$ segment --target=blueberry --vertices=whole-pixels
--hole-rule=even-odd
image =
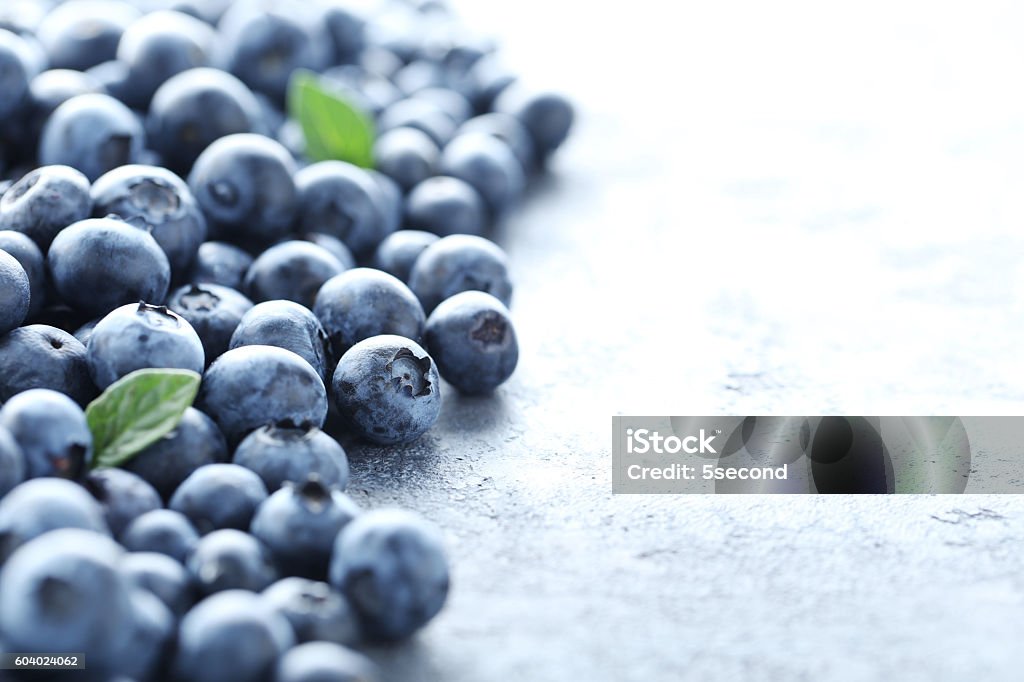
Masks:
[[[189,176],[189,185],[210,222],[211,229],[218,237],[246,244],[268,244],[283,238],[289,234],[298,206],[296,187],[293,177],[296,169],[294,160],[284,147],[270,138],[253,134],[235,134],[216,140],[199,155]]]
[[[125,575],[125,582],[129,584],[132,612],[115,644],[116,652],[112,657],[114,669],[117,673],[123,673],[124,677],[115,680],[132,679],[150,679],[156,676],[158,671],[170,653],[175,627],[175,616],[161,600],[150,591],[133,586]]]
[[[281,657],[277,664],[274,682],[374,682],[379,679],[377,670],[373,663],[363,655],[341,645],[328,641],[313,641],[293,647]]]
[[[254,260],[252,256],[236,246],[222,242],[210,241],[200,245],[192,270],[188,278],[191,283],[202,284],[216,284],[240,291],[246,273]]]
[[[44,255],[32,239],[23,233],[7,230],[0,230],[0,250],[15,258],[24,270],[28,278],[30,290],[30,304],[28,312],[28,316],[36,315],[43,307],[46,294],[46,273]]]
[[[415,342],[399,336],[383,335],[361,341],[348,350],[341,359],[333,377],[332,394],[339,413],[359,436],[378,444],[396,444],[413,442],[437,421],[441,406],[440,383],[436,367],[428,354]]]
[[[260,477],[271,492],[278,490],[286,482],[301,482],[314,475],[326,486],[342,490],[346,488],[349,478],[349,466],[347,456],[340,444],[317,427],[284,422],[265,426],[253,431],[239,444],[234,453],[233,462],[254,471]]]
[[[95,679],[109,679],[109,673],[117,672],[127,664],[122,649],[128,624],[134,621],[133,589],[116,567],[124,551],[108,537],[89,530],[69,528],[47,533],[22,546],[7,562],[0,573],[0,631],[7,646],[17,652],[76,652],[84,654],[88,667]]]
[[[205,366],[203,346],[198,334],[182,317],[161,306],[153,306],[140,302],[119,307],[100,320],[89,339],[87,358],[90,375],[97,386],[103,389],[133,371],[144,368],[174,368],[191,370],[201,374]]]
[[[420,130],[429,136],[437,146],[442,147],[450,141],[455,133],[456,125],[451,116],[435,103],[427,100],[413,97],[398,101],[386,108],[379,117],[377,123],[378,128],[381,133],[400,127],[410,127]]]
[[[328,280],[344,271],[344,266],[326,249],[306,241],[285,241],[269,248],[256,258],[243,281],[245,290],[253,300],[258,302],[281,299],[297,302],[311,308],[321,286]]]
[[[390,235],[401,227],[404,211],[404,200],[402,188],[390,177],[379,171],[372,169],[367,169],[367,173],[374,179],[381,193],[385,229],[383,234]]]
[[[44,126],[39,145],[39,162],[45,165],[67,165],[78,169],[92,182],[111,169],[139,161],[144,141],[142,125],[133,113],[124,104],[106,94],[84,94],[72,98],[57,107]]]
[[[391,235],[380,244],[373,259],[373,266],[396,277],[400,280],[407,283],[412,268],[416,260],[425,249],[439,239],[435,233],[417,230],[399,230]]]
[[[206,66],[209,60],[209,54],[216,37],[215,31],[208,25],[190,16],[174,11],[156,11],[146,15],[131,24],[124,32],[118,46],[117,57],[128,66],[132,107],[146,108],[158,87],[173,76],[190,69]]]
[[[368,268],[356,268],[331,279],[319,290],[313,310],[329,337],[336,356],[340,357],[359,341],[384,334],[393,334],[417,341],[421,338],[425,322],[425,314],[417,298],[407,286],[394,276],[379,270]]]
[[[168,507],[185,515],[193,524],[199,532],[204,534],[219,529],[247,529],[257,508],[267,497],[267,488],[255,473],[239,465],[215,463],[199,467],[182,482],[170,499]]]
[[[537,164],[536,152],[533,138],[523,124],[516,118],[510,114],[491,112],[468,120],[459,129],[458,133],[482,133],[490,135],[506,143],[515,156],[524,172],[530,173]]]
[[[365,20],[349,7],[335,5],[325,8],[323,18],[333,50],[332,61],[336,63],[346,63],[354,61],[363,51],[366,45],[365,34]]]
[[[469,70],[468,76],[473,92],[473,104],[479,112],[490,111],[493,107],[494,102],[501,94],[505,90],[515,83],[517,79],[509,70],[498,55],[490,54],[478,60]]]
[[[413,98],[431,102],[447,114],[459,126],[473,116],[473,108],[470,102],[461,94],[457,91],[446,87],[433,86],[420,89],[413,94]]]
[[[118,537],[134,519],[147,512],[162,508],[162,502],[156,490],[142,478],[126,470],[114,468],[105,468],[92,471],[85,477],[83,485],[102,505],[106,522],[114,536]]]
[[[223,50],[220,60],[224,68],[237,76],[253,89],[264,93],[280,103],[284,101],[291,74],[298,69],[322,71],[332,59],[332,51],[327,34],[322,25],[316,26],[305,14],[301,5],[293,3],[266,3],[258,7],[251,3],[237,3],[225,15],[219,25]]]
[[[439,167],[442,174],[459,178],[472,186],[479,193],[492,217],[499,218],[506,214],[521,199],[525,186],[524,171],[507,143],[489,134],[477,132],[460,133],[444,149]]]
[[[155,303],[164,302],[170,279],[170,266],[165,254],[151,235],[120,220],[102,218],[79,221],[61,231],[54,240],[47,255],[50,276],[56,290],[63,300],[81,312],[94,316],[103,315],[122,305],[143,300]]]
[[[90,465],[92,458],[92,436],[81,408],[67,396],[48,389],[32,389],[13,396],[0,409],[0,426],[6,427],[22,449],[26,459],[28,478],[51,476],[76,478]]]
[[[33,388],[51,389],[67,395],[81,405],[87,404],[98,393],[89,375],[85,347],[79,340],[62,330],[45,325],[28,325],[14,330],[0,338],[0,402],[8,400],[14,395]]]
[[[273,300],[257,304],[243,316],[230,340],[230,348],[235,349],[250,346],[272,346],[289,350],[303,358],[317,373],[321,379],[326,380],[333,366],[333,358],[331,354],[326,333],[314,314],[307,308],[293,301]]]
[[[0,427],[0,499],[16,486],[24,480],[26,473],[26,464],[24,455],[20,447],[6,428]]]
[[[168,500],[181,483],[199,467],[209,464],[226,462],[228,458],[227,444],[216,425],[208,416],[196,409],[189,407],[174,430],[136,455],[123,466],[151,484],[164,500]]]
[[[268,550],[256,537],[235,529],[220,529],[203,536],[185,564],[194,582],[202,593],[207,595],[228,590],[240,589],[256,592],[261,591],[277,579],[277,573]]]
[[[181,682],[263,682],[270,678],[277,659],[295,644],[294,634],[287,620],[265,603],[260,596],[241,590],[231,590],[216,594],[202,601],[186,614],[180,623],[177,649],[174,663],[175,679]]]
[[[458,293],[475,290],[491,294],[508,307],[511,299],[512,286],[508,273],[507,258],[503,250],[492,242],[484,238],[470,235],[452,235],[439,240],[424,250],[413,266],[408,285],[421,301],[425,310],[429,313],[442,301]]]
[[[121,36],[127,27],[138,18],[140,12],[125,2],[102,0],[91,0],[65,3],[52,10],[40,24],[37,36],[46,51],[51,68],[72,69],[82,71],[106,61],[114,59]]]
[[[302,232],[322,232],[340,238],[358,257],[370,253],[387,234],[388,225],[384,195],[380,186],[368,172],[353,165],[338,161],[327,161],[313,164],[299,171],[294,178],[298,193],[298,225]]]
[[[575,115],[572,105],[561,95],[547,92],[531,93],[517,86],[505,90],[497,99],[494,106],[496,111],[507,113],[514,116],[521,121],[533,140],[538,158],[543,159],[549,156],[566,140],[572,127]]]
[[[79,528],[109,535],[101,506],[80,486],[70,481],[51,478],[41,478],[22,482],[0,499],[0,564],[4,563],[14,551],[33,539],[51,531],[64,528]]]
[[[207,227],[205,218],[185,182],[166,169],[152,166],[132,165],[118,168],[103,175],[92,186],[91,193],[93,217],[102,217],[113,214],[136,227],[150,232],[167,257],[173,274],[184,274],[191,265],[201,244],[206,239]]]
[[[29,84],[29,99],[28,110],[31,118],[30,125],[34,144],[38,144],[38,139],[46,120],[61,104],[78,95],[102,93],[104,88],[97,79],[86,73],[69,69],[50,69],[35,76]]]
[[[39,167],[26,175],[0,197],[0,229],[17,231],[27,234],[43,251],[47,250],[57,234],[67,226],[89,217],[91,207],[89,180],[80,172],[67,166]]]
[[[283,574],[325,580],[334,540],[343,527],[360,514],[360,510],[348,496],[325,485],[316,475],[299,482],[289,482],[271,495],[261,504],[252,520],[250,532],[267,547],[275,563]]]
[[[4,122],[19,112],[27,98],[30,80],[34,74],[29,53],[29,47],[23,38],[9,31],[0,28],[0,91],[5,95],[0,101],[0,122]]]
[[[343,270],[347,270],[356,267],[356,260],[350,249],[341,240],[334,236],[319,232],[309,232],[299,236],[300,239],[310,242],[326,250],[334,256],[342,266]]]
[[[406,205],[406,225],[411,228],[430,232],[442,236],[457,234],[482,235],[487,226],[487,210],[479,194],[471,185],[457,178],[445,176],[438,176],[426,180],[413,188],[408,197]]]
[[[400,127],[386,132],[378,138],[374,146],[374,156],[378,169],[391,178],[407,191],[434,174],[440,155],[440,150],[430,137],[416,128]]]
[[[392,78],[396,85],[406,94],[411,96],[427,89],[444,89],[446,78],[445,71],[441,64],[431,59],[417,59],[405,65],[394,74]]]
[[[386,640],[398,640],[409,636],[422,627],[442,609],[449,587],[449,572],[440,533],[434,526],[415,514],[395,509],[373,510],[362,515],[346,526],[336,540],[330,568],[330,582],[346,595],[359,616],[365,632],[371,637]]]
[[[494,297],[482,292],[470,291],[458,294],[442,302],[428,318],[425,336],[425,345],[437,363],[441,376],[461,392],[468,394],[483,394],[491,392],[511,376],[518,361],[518,343],[508,309]]]
[[[199,540],[199,536],[189,520],[181,513],[167,509],[159,509],[143,514],[130,523],[123,533],[120,539],[125,548],[134,552],[155,552],[165,555],[183,564],[191,554]]]
[[[29,277],[25,270],[17,259],[5,251],[0,250],[0,336],[21,325],[27,316],[31,305],[31,289]]]
[[[100,92],[109,96],[124,104],[132,102],[132,89],[129,79],[130,75],[128,66],[125,62],[114,59],[102,63],[92,67],[85,72],[87,76],[99,84]]]
[[[171,169],[180,173],[187,173],[202,151],[216,140],[229,135],[257,131],[261,121],[260,107],[252,92],[240,81],[230,74],[211,68],[198,68],[185,71],[168,79],[154,94],[148,113],[147,126],[149,144],[159,153]]]
[[[358,622],[345,597],[326,583],[299,577],[288,577],[275,582],[263,591],[262,598],[275,610],[288,619],[294,630],[299,642],[322,641],[348,645],[355,644],[359,640]]]
[[[153,552],[133,552],[126,555],[119,566],[122,573],[133,586],[147,591],[159,598],[175,617],[182,617],[194,603],[196,598],[196,591],[191,577],[181,563],[164,554]]]
[[[402,99],[403,94],[385,75],[363,67],[349,64],[328,69],[322,74],[321,83],[330,91],[345,99],[360,109],[375,116],[392,104]]]
[[[208,365],[228,349],[231,337],[245,314],[253,307],[253,303],[241,293],[228,287],[208,283],[187,285],[176,290],[169,296],[168,307],[187,321],[200,337]]]

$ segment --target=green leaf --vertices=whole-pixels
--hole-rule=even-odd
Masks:
[[[186,409],[191,406],[198,392],[202,377],[194,371],[178,369],[141,369],[127,375],[108,387],[103,394],[89,404],[86,410],[86,418],[93,437],[94,467],[115,467],[124,464],[141,451],[173,430],[179,423]]]
[[[375,136],[374,125],[370,117],[358,107],[338,93],[328,90],[316,75],[307,71],[296,71],[290,83],[288,98],[289,115],[300,123],[306,142],[306,154],[313,161],[337,160],[344,161],[366,168],[374,167],[372,151]]]

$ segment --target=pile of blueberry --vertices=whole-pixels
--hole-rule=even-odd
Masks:
[[[468,33],[440,0],[390,0],[369,9],[333,0],[3,0],[0,17],[0,652],[84,653],[87,670],[68,673],[68,679],[316,682],[373,680],[373,665],[352,647],[409,637],[439,612],[448,594],[449,572],[438,529],[410,511],[360,510],[345,493],[350,467],[340,438],[391,446],[413,442],[434,425],[441,407],[442,381],[463,394],[489,394],[511,376],[519,351],[508,307],[513,292],[505,253],[486,237],[521,200],[528,177],[541,173],[572,127],[573,110],[561,95],[531,91],[503,66],[493,44]],[[189,370],[202,377],[197,396],[171,431],[113,466],[100,465],[95,427],[85,411],[133,376],[150,369]],[[307,125],[288,111],[295,74],[316,74],[318,85],[373,121],[372,164],[311,157]],[[141,430],[159,398],[143,394],[132,407]]]

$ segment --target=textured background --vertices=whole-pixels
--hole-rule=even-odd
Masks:
[[[445,527],[454,564],[454,591],[444,613],[412,643],[378,653],[391,679],[432,681],[738,679],[1019,680],[1024,607],[1024,501],[1015,496],[849,498],[610,496],[611,414],[1015,414],[1024,404],[1021,346],[1024,282],[1024,8],[1011,2],[682,2],[585,3],[581,0],[457,3],[468,25],[501,37],[510,61],[529,81],[571,92],[583,113],[575,137],[499,239],[510,252],[517,288],[513,306],[524,351],[516,377],[491,400],[466,400],[449,393],[440,424],[417,446],[395,453],[353,448],[356,497],[367,504],[399,503],[418,509]]]

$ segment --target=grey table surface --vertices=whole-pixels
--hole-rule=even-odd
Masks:
[[[453,564],[453,589],[445,611],[411,643],[373,652],[389,679],[459,682],[487,680],[908,680],[1021,679],[1020,634],[1024,629],[1024,500],[1016,496],[789,497],[611,496],[610,417],[615,414],[1015,414],[1024,411],[1024,374],[1019,353],[1024,309],[1024,42],[1024,8],[1012,3],[837,2],[595,3],[525,0],[515,3],[456,3],[469,26],[500,36],[510,61],[530,81],[571,93],[581,110],[577,134],[499,237],[511,256],[522,357],[516,376],[491,399],[464,399],[449,391],[440,422],[420,443],[401,451],[353,448],[354,495],[366,505],[397,504],[417,509],[444,527]]]

